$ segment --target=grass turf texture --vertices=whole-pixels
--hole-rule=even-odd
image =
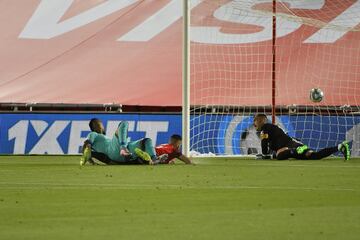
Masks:
[[[170,166],[89,166],[79,167],[79,157],[36,156],[2,156],[0,160],[0,239],[129,239],[302,239],[360,239],[360,159],[353,159],[347,163],[337,159],[330,159],[319,161],[271,161],[235,159],[197,159],[197,166],[176,165]]]

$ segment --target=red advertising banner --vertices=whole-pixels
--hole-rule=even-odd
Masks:
[[[44,0],[6,0],[0,2],[0,102],[77,103],[118,103],[126,105],[144,105],[181,106],[182,39],[182,0],[81,0],[48,1]],[[360,22],[360,1],[351,0],[313,1],[300,0],[296,1],[288,0],[278,7],[277,17],[276,60],[276,104],[310,104],[308,96],[310,88],[320,87],[325,93],[324,105],[360,105],[360,35],[358,26]],[[192,4],[192,26],[190,30],[192,42],[192,104],[271,105],[272,57],[272,26],[269,0],[217,1],[194,0]],[[258,11],[265,14],[261,17],[253,17]]]

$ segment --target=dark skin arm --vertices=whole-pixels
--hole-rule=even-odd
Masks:
[[[91,144],[89,140],[86,140],[83,145],[82,150],[83,153],[86,147],[90,147],[91,149]]]
[[[191,158],[189,158],[184,155],[181,155],[177,158],[186,164],[193,164],[191,160],[189,159]]]

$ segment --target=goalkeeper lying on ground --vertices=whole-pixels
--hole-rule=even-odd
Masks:
[[[127,134],[128,130],[128,123],[124,121],[120,123],[112,139],[105,136],[105,131],[101,120],[94,118],[88,123],[91,131],[83,145],[83,155],[80,161],[80,165],[83,165],[87,162],[94,163],[91,158],[93,157],[100,160],[107,164],[153,164],[156,159],[157,159],[151,139],[147,138],[129,142]]]
[[[339,151],[344,155],[345,160],[350,160],[350,151],[348,143],[345,141],[337,146],[332,147],[323,149],[317,152],[309,148],[304,144],[297,140],[289,136],[280,128],[274,124],[268,123],[267,118],[265,114],[257,114],[254,118],[254,126],[257,131],[261,131],[260,136],[261,140],[262,154],[261,158],[266,158],[274,152],[277,160],[284,160],[290,158],[294,158],[300,160],[318,160],[330,156],[330,155]]]

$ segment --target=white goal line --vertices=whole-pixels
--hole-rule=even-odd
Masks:
[[[20,183],[8,182],[0,182],[0,189],[19,188],[23,187],[32,189],[33,188],[44,188],[48,187],[61,188],[61,189],[85,187],[92,188],[104,188],[127,189],[164,189],[162,190],[171,189],[210,189],[232,189],[236,190],[247,189],[279,190],[288,190],[311,191],[341,191],[360,192],[360,189],[346,188],[318,188],[308,187],[286,186],[260,186],[238,185],[200,186],[193,186],[174,184],[159,185],[155,184],[119,184],[103,183],[105,184],[93,183],[89,184],[85,183],[57,183],[35,182]]]

